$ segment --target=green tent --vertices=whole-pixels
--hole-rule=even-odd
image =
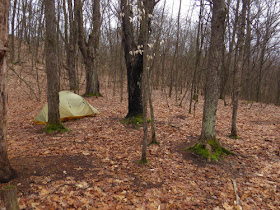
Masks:
[[[61,121],[64,121],[83,117],[88,116],[93,116],[98,113],[100,112],[91,105],[82,97],[78,95],[68,91],[60,91],[59,94],[59,98],[60,102],[59,105],[60,117]],[[48,120],[48,104],[46,104],[37,116],[33,120],[35,124],[46,124]]]

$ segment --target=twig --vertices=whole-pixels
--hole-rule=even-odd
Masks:
[[[236,204],[238,208],[238,209],[242,210],[242,208],[240,198],[238,195],[237,190],[237,184],[235,179],[232,180],[233,184],[234,190],[236,197]]]

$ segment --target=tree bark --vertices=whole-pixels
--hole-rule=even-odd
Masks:
[[[135,55],[133,54],[137,49],[137,45],[134,37],[133,26],[129,18],[131,18],[131,12],[126,0],[121,0],[121,9],[123,14],[122,19],[122,42],[126,64],[127,72],[127,78],[128,100],[128,113],[126,116],[126,118],[132,117],[141,114],[142,116],[143,112],[142,97],[141,92],[143,68],[143,56],[142,52]],[[143,45],[143,39],[139,38],[140,44],[138,41],[138,46]]]
[[[280,107],[280,68],[278,71],[278,76],[277,74],[278,78],[278,85],[277,98],[276,102],[278,106],[279,105]]]
[[[241,15],[241,20],[239,24],[238,38],[237,47],[237,51],[236,59],[237,57],[234,73],[233,97],[233,106],[232,119],[231,136],[237,138],[237,126],[236,126],[238,107],[239,98],[241,87],[241,76],[244,60],[244,46],[245,34],[246,14],[247,10],[248,0],[243,0],[243,3]]]
[[[17,191],[16,187],[12,185],[7,185],[9,186],[4,186],[1,193],[3,194],[2,196],[4,201],[5,209],[8,210],[19,210],[19,206],[17,196]]]
[[[141,90],[142,92],[142,86],[143,64],[143,46],[147,39],[143,33],[141,29],[143,26],[143,22],[141,21],[140,27],[140,31],[137,42],[136,42],[134,34],[135,34],[131,20],[133,18],[131,9],[129,5],[126,0],[121,0],[122,22],[122,43],[126,62],[127,74],[127,78],[128,84],[127,82],[128,94],[128,113],[125,118],[127,118],[143,114],[143,108]],[[158,1],[152,0],[144,1],[145,7],[148,11],[145,11],[146,13],[151,14],[153,13],[154,7]],[[146,20],[149,21],[148,28],[150,28],[150,20]]]
[[[192,105],[193,99],[195,102],[198,101],[198,72],[199,70],[201,57],[203,44],[204,40],[204,37],[202,33],[203,26],[204,2],[203,0],[200,0],[200,9],[198,27],[196,37],[196,45],[195,49],[196,53],[195,60],[195,67],[192,81],[191,88],[191,94],[189,108],[189,113],[190,115],[192,109]]]
[[[15,32],[14,34],[15,30],[15,20],[16,10],[17,4],[17,0],[14,0],[13,9],[11,24],[12,26],[11,25],[12,29],[11,27],[12,32],[11,37],[11,48],[10,46],[11,51],[10,56],[11,56],[10,60],[13,62],[14,61],[15,53],[15,46],[14,42],[15,38],[14,40]]]
[[[45,44],[46,62],[47,84],[47,90],[48,112],[48,120],[47,129],[48,127],[52,130],[54,130],[62,128],[62,125],[60,121],[59,104],[59,76],[57,60],[56,45],[56,35],[55,4],[55,0],[44,0],[45,9],[46,23],[46,39]]]
[[[73,8],[72,1],[68,0],[68,12],[67,14],[66,5],[66,0],[63,0],[63,5],[65,24],[65,36],[66,58],[66,65],[67,65],[66,69],[68,73],[70,90],[74,90],[76,92],[79,88],[79,86],[77,78],[75,57],[76,51],[76,40],[77,42],[76,36],[76,32],[75,21],[73,15]],[[69,29],[68,26],[68,20],[69,22]],[[68,28],[69,30],[69,36],[68,33]],[[68,16],[69,13],[69,18]]]
[[[99,55],[99,48],[100,28],[101,24],[100,5],[100,0],[95,0],[93,7],[93,28],[89,36],[88,42],[86,42],[83,25],[82,4],[80,0],[76,0],[74,3],[75,11],[75,15],[77,22],[78,38],[78,42],[79,48],[84,59],[84,62],[86,66],[86,91],[85,95],[92,96],[90,95],[100,96],[99,87],[98,71]]]
[[[251,27],[250,6],[250,0],[249,0],[248,4],[246,22],[246,34],[245,43],[244,54],[245,64],[242,73],[243,76],[242,77],[244,82],[243,83],[241,93],[242,91],[244,99],[251,101],[250,100],[250,92],[251,68],[250,70],[251,62],[251,43],[252,39],[251,30],[252,32]]]
[[[226,10],[225,5],[225,0],[213,0],[213,10],[211,24],[211,37],[209,53],[206,82],[205,95],[204,107],[203,114],[202,129],[200,139],[201,144],[207,144],[208,140],[212,140],[216,139],[215,131],[216,115],[219,93],[219,86],[220,84],[219,77],[221,70],[222,57],[224,37],[224,26]]]
[[[227,57],[226,61],[224,57],[225,66],[224,64],[223,67],[221,74],[220,85],[220,99],[225,99],[226,92],[226,88],[230,74],[230,68],[232,61],[232,55],[234,47],[235,40],[237,27],[239,15],[239,8],[240,0],[237,0],[236,4],[235,13],[235,17],[234,22],[232,28],[233,26],[232,36],[230,41],[229,42],[229,51],[226,57]],[[228,23],[228,27],[230,27],[230,22],[229,24],[230,18],[228,13],[227,17]],[[229,39],[231,35],[230,33],[230,30],[228,30],[229,32]],[[228,5],[230,5],[230,1],[228,1]]]
[[[0,28],[0,182],[7,182],[11,180],[11,179],[15,177],[15,170],[11,166],[8,158],[7,149],[7,138],[6,140],[7,134],[7,102],[6,81],[7,73],[6,58],[8,46],[8,33],[7,29],[8,23],[8,18],[9,6],[10,0],[0,0],[0,23],[1,21]]]

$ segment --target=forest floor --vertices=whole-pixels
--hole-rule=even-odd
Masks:
[[[203,102],[202,98],[197,105],[196,114],[188,114],[187,108],[188,101],[184,102],[183,107],[179,107],[173,98],[167,101],[164,93],[160,91],[154,91],[154,101],[156,133],[160,146],[148,146],[148,164],[138,164],[141,154],[143,135],[143,130],[124,125],[119,122],[127,114],[127,97],[121,104],[119,94],[113,96],[112,89],[101,89],[103,97],[86,99],[101,112],[94,117],[88,117],[63,123],[72,131],[65,133],[59,133],[47,134],[42,131],[43,126],[34,125],[32,120],[47,101],[44,93],[40,103],[34,99],[26,86],[13,76],[9,79],[8,146],[9,160],[19,176],[9,183],[17,186],[20,209],[216,209],[237,209],[236,196],[240,197],[242,209],[280,209],[280,107],[241,101],[238,116],[238,125],[239,139],[229,139],[231,120],[231,106],[224,106],[223,101],[219,101],[219,106],[217,114],[217,137],[224,146],[237,154],[228,156],[217,162],[207,162],[184,150],[200,137]],[[236,193],[233,183],[237,184]]]

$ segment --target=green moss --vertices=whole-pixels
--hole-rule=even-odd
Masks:
[[[135,128],[139,128],[142,124],[143,125],[144,120],[143,119],[143,115],[138,115],[131,117],[127,118],[123,118],[119,121],[123,124],[126,125],[131,125]],[[147,123],[151,122],[151,120],[147,118]]]
[[[138,164],[147,164],[149,161],[147,159],[145,160],[142,159],[138,161]]]
[[[232,152],[221,146],[217,140],[215,139],[213,140],[208,140],[208,145],[209,145],[211,149],[207,148],[208,147],[204,144],[198,143],[193,146],[186,149],[187,151],[191,151],[195,153],[204,158],[214,160],[212,161],[217,161],[222,158],[222,156],[226,155],[233,154]]]
[[[44,129],[44,131],[48,133],[57,132],[61,133],[64,132],[68,132],[71,130],[65,127],[60,123],[61,124],[47,124],[47,125]]]
[[[3,187],[4,192],[6,190],[8,190],[16,188],[14,185],[7,185]]]
[[[241,138],[237,135],[230,135],[229,137],[233,139],[239,139]]]
[[[96,93],[84,94],[83,97],[94,97],[92,96],[99,97],[103,97],[103,95],[99,92]]]
[[[196,144],[192,147],[190,147],[186,149],[188,151],[192,151],[197,154],[205,158],[208,158],[210,154],[208,149],[206,149],[206,146],[202,144],[198,143]]]

